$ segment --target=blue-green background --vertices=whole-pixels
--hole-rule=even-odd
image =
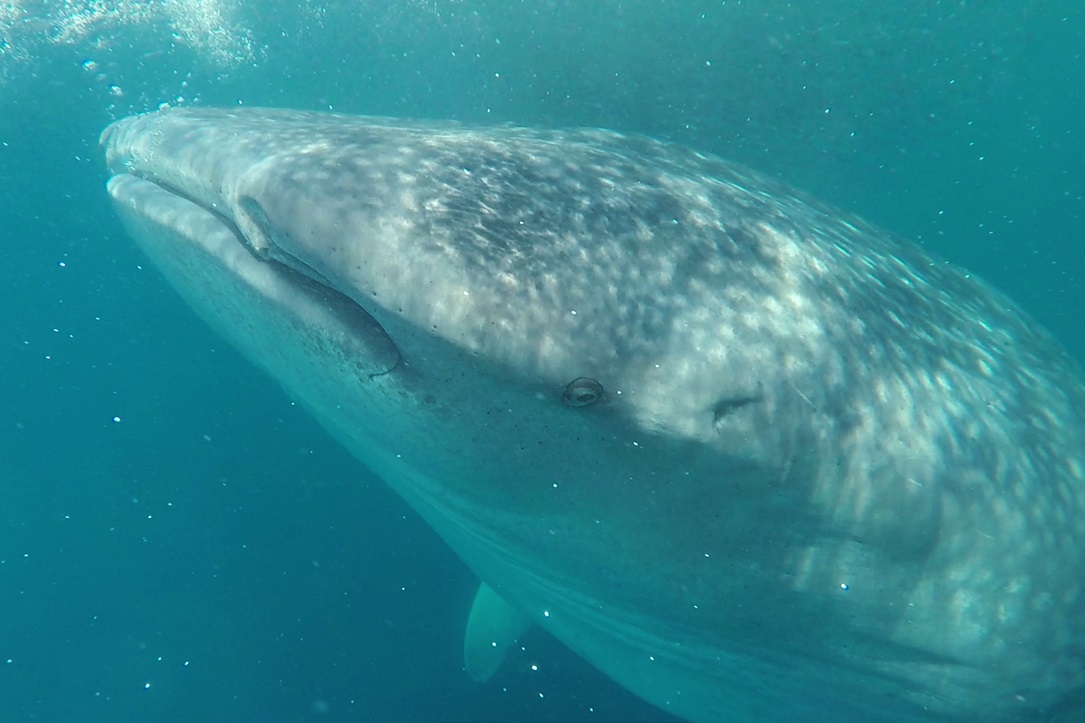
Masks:
[[[191,314],[123,235],[107,204],[97,134],[111,119],[168,104],[258,105],[543,126],[593,125],[673,139],[747,163],[904,235],[986,277],[1013,296],[1079,358],[1085,358],[1085,6],[1078,0],[955,2],[586,0],[266,1],[163,0],[111,4],[7,1],[0,13],[0,721],[665,721],[668,717],[625,693],[541,633],[531,638],[495,681],[480,687],[461,668],[461,631],[476,581],[409,510],[338,448],[275,384],[247,364]]]

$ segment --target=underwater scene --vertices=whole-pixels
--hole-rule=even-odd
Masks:
[[[1085,721],[1085,122],[1085,6],[1078,2],[785,2],[781,0],[302,0],[0,1],[0,385],[3,498],[0,521],[0,721],[623,721]]]

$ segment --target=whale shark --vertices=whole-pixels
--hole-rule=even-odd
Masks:
[[[1085,386],[1080,368],[1055,341],[1009,299],[973,275],[862,221],[742,166],[668,142],[596,129],[549,130],[265,109],[166,109],[116,121],[101,134],[112,201],[130,235],[198,314],[301,401],[325,429],[407,501],[481,581],[464,636],[464,668],[477,681],[498,675],[507,650],[532,629],[544,629],[626,689],[687,721],[1036,721],[1080,712],[1085,684]]]

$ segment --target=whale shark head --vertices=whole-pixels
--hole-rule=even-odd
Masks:
[[[197,312],[300,399],[333,435],[410,502],[488,586],[476,603],[544,627],[631,691],[687,720],[1018,720],[1051,710],[1085,683],[1085,585],[1085,495],[1085,396],[1075,364],[1007,300],[974,278],[748,170],[672,145],[595,130],[539,131],[277,111],[185,109],[124,119],[103,132],[113,201],[133,236]]]

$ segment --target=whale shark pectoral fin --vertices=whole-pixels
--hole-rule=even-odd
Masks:
[[[510,647],[527,631],[531,624],[526,616],[511,606],[483,581],[476,594],[467,622],[464,644],[464,657],[466,669],[471,678],[479,682],[485,682],[495,674],[503,662]]]

